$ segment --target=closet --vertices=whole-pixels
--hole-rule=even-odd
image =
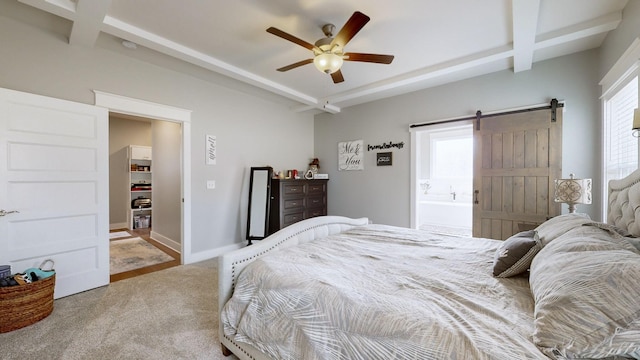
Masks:
[[[147,228],[151,227],[152,209],[152,148],[147,146],[130,145],[127,152],[128,174],[128,184],[127,193],[129,196],[127,214],[128,227],[130,230]]]

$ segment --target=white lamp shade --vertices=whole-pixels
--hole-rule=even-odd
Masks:
[[[570,205],[577,204],[592,204],[592,179],[577,179],[573,178],[573,174],[571,174],[571,178],[567,179],[555,179],[555,196],[554,201],[557,202],[566,203]]]

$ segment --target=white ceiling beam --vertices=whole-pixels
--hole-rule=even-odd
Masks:
[[[69,43],[72,45],[76,45],[88,47],[93,47],[97,39],[102,27],[103,21],[111,4],[111,0],[79,0],[76,9],[76,15],[69,38]]]
[[[64,18],[69,20],[73,20],[75,16],[76,8],[76,2],[69,0],[20,0],[18,1],[25,4],[39,9],[53,14]]]
[[[485,64],[512,56],[516,57],[514,48],[500,48],[463,58],[429,67],[393,78],[333,96],[329,100],[332,104],[352,100],[419,82],[428,80]],[[623,19],[620,11],[599,18],[538,36],[533,45],[533,50],[536,50],[607,32],[615,29]],[[516,72],[514,63],[514,72]]]
[[[358,88],[352,91],[345,92],[329,98],[326,100],[334,104],[386,91],[391,91],[396,89],[402,87],[448,75],[504,59],[513,56],[513,47],[509,45],[454,60],[428,67],[380,82]]]
[[[514,49],[513,68],[514,73],[529,70],[532,68],[538,20],[539,16],[540,4],[540,0],[512,0],[513,44]]]
[[[539,35],[536,41],[535,49],[541,49],[584,38],[608,32],[615,29],[619,25],[622,20],[622,12],[616,12],[595,19],[551,32]]]

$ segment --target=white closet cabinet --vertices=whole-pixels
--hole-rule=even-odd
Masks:
[[[151,227],[152,211],[152,148],[147,146],[130,145],[128,151],[128,161],[129,187],[126,192],[129,194],[127,214],[129,229],[142,229]]]

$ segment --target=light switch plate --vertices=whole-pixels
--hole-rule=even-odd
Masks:
[[[207,189],[215,189],[215,180],[208,180],[207,183]]]

